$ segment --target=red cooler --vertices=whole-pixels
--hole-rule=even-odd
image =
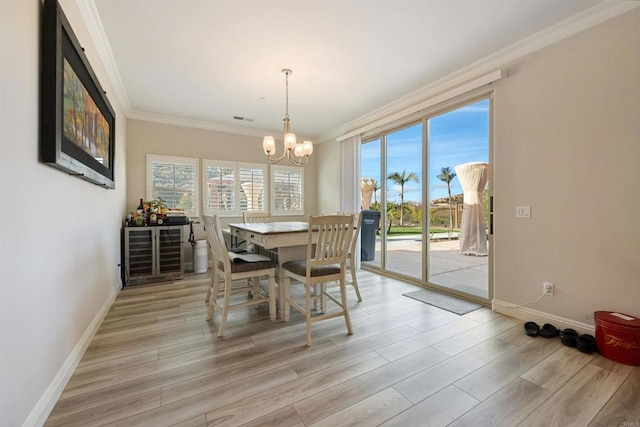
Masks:
[[[616,312],[600,311],[594,312],[595,322],[595,331],[596,341],[600,354],[605,357],[612,360],[629,365],[640,366],[640,319],[636,317]]]

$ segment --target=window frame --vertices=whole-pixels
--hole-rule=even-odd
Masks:
[[[151,200],[155,199],[154,195],[153,179],[152,175],[153,171],[153,163],[163,163],[165,164],[194,166],[193,185],[193,210],[184,210],[188,217],[197,217],[199,214],[199,187],[198,182],[200,178],[199,167],[199,162],[197,158],[161,155],[157,154],[146,154],[146,200]]]
[[[270,177],[269,181],[271,188],[270,198],[271,198],[271,216],[295,216],[304,215],[305,209],[305,187],[304,180],[305,174],[304,167],[292,166],[271,165],[270,172]],[[276,209],[276,196],[275,173],[284,171],[295,172],[300,174],[300,210],[286,210]]]

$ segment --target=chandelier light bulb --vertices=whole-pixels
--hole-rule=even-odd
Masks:
[[[303,157],[303,144],[296,144],[295,147],[294,151],[294,155],[299,158]]]
[[[296,145],[297,141],[296,137],[294,133],[287,133],[284,138],[284,144],[286,149],[289,150],[293,149]]]
[[[311,141],[305,140],[302,145],[302,150],[304,155],[307,156],[311,155],[313,152],[313,145]]]
[[[273,137],[271,136],[265,136],[263,140],[263,149],[266,155],[269,156],[273,155],[275,152],[275,141]]]

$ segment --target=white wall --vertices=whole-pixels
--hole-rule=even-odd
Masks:
[[[106,190],[38,162],[39,123],[39,48],[41,0],[1,0],[0,5],[1,69],[0,156],[0,342],[0,426],[21,426],[30,414],[43,410],[44,400],[56,393],[56,382],[61,379],[63,367],[69,367],[74,349],[91,323],[120,287],[117,265],[120,261],[120,224],[125,211],[125,145],[126,121],[114,97],[109,97],[116,113],[116,190]],[[74,1],[66,0],[61,3],[106,93],[114,93],[97,56]]]
[[[515,303],[533,300],[540,294],[543,280],[555,282],[555,296],[529,306],[534,309],[592,325],[589,318],[597,310],[615,310],[640,316],[640,269],[638,245],[640,233],[637,217],[640,207],[638,192],[640,176],[640,11],[636,9],[506,66],[508,77],[497,83],[495,101],[495,299]],[[532,205],[532,217],[528,220],[514,218],[517,205]]]
[[[319,145],[314,149],[314,153],[317,157],[316,160],[318,165],[317,172],[317,178],[318,186],[316,199],[319,212],[337,212],[341,210],[340,203],[340,193],[335,190],[341,189],[341,159],[340,144],[336,142],[330,141]]]

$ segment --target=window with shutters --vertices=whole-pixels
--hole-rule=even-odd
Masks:
[[[304,215],[304,201],[303,194],[304,184],[303,180],[304,176],[304,169],[300,167],[278,166],[273,165],[271,169],[272,205],[271,215]]]
[[[226,216],[240,216],[243,211],[258,212],[267,212],[266,197],[267,192],[266,171],[267,166],[263,164],[256,164],[229,162],[205,159],[203,162],[204,176],[203,189],[204,213],[210,215],[214,214]]]
[[[198,159],[147,154],[147,200],[152,200],[162,198],[170,209],[181,209],[185,211],[188,216],[198,216],[198,191],[197,187],[198,173]]]

